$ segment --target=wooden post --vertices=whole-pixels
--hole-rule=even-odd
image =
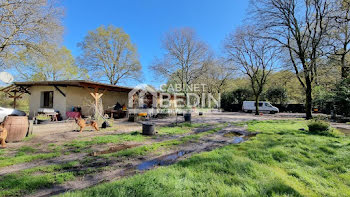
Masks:
[[[12,98],[14,99],[13,104],[13,108],[16,108],[17,106],[17,99],[23,98],[22,97],[22,95],[26,93],[29,94],[31,93],[27,90],[27,88],[21,86],[17,86],[13,84],[0,90],[8,95],[8,98]],[[16,93],[18,92],[19,94]]]
[[[17,100],[16,96],[16,92],[14,92],[14,99],[13,108],[16,109],[16,98]]]
[[[17,91],[14,91],[12,96],[10,93],[8,93],[9,97],[9,98],[13,98],[14,99],[13,106],[14,110],[16,107],[17,98],[18,99],[23,98],[21,96],[23,93],[19,95],[17,95]]]
[[[90,93],[90,95],[94,98],[95,102],[95,117],[98,110],[98,102],[99,100],[103,95],[106,90],[106,89],[101,93],[97,92],[99,91],[99,88],[97,87],[94,88],[94,92],[92,92],[87,88],[89,87],[85,87]]]

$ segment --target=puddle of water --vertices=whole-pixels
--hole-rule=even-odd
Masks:
[[[243,138],[245,137],[243,136],[244,137],[241,136],[239,137],[234,137],[233,141],[231,142],[234,144],[238,144],[243,142],[247,140]]]
[[[340,127],[336,127],[336,129],[343,133],[347,136],[350,136],[350,129],[348,129]]]
[[[139,170],[141,171],[150,169],[156,166],[163,166],[170,165],[176,162],[177,159],[185,155],[186,154],[190,153],[192,151],[179,151],[179,152],[171,154],[152,160],[144,162],[136,166],[137,170]]]
[[[252,136],[248,135],[241,135],[243,136],[235,137],[234,137],[233,141],[230,142],[233,144],[238,144],[249,140]]]

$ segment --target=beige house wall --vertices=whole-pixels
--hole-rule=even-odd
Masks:
[[[95,102],[93,98],[90,94],[85,88],[69,86],[67,87],[57,87],[67,96],[65,97],[53,86],[31,86],[30,89],[31,94],[29,98],[30,101],[29,104],[30,109],[29,116],[31,118],[37,115],[38,109],[41,108],[41,92],[48,91],[53,91],[53,109],[60,112],[63,119],[66,119],[66,112],[72,111],[73,107],[82,107],[82,115],[87,116],[92,116],[94,111],[94,106]],[[118,101],[121,105],[127,105],[128,97],[128,93],[124,92],[120,92],[106,91],[102,97],[102,102],[104,110],[109,108],[113,108]],[[88,89],[92,91],[93,93],[93,89]]]
[[[31,94],[29,97],[29,105],[30,109],[29,114],[29,118],[33,118],[37,113],[39,108],[42,108],[41,103],[41,92],[46,91],[53,91],[53,109],[60,112],[65,118],[66,110],[66,97],[63,96],[55,87],[51,86],[31,86],[30,89]],[[63,87],[58,87],[64,92],[65,92],[67,88]]]
[[[126,92],[122,92],[106,91],[102,97],[101,96],[104,109],[106,109],[113,108],[116,103],[119,102],[123,107],[123,105],[128,106],[128,93]]]
[[[93,113],[93,109],[92,104],[94,104],[94,102],[93,98],[90,94],[86,89],[80,87],[76,87],[68,86],[67,88],[66,97],[67,95],[66,107],[66,111],[68,112],[72,111],[72,108],[75,107],[81,107],[82,111],[82,115],[87,116],[91,115]]]
[[[92,116],[94,112],[95,102],[94,98],[90,95],[90,93],[87,89],[79,87],[74,87],[70,86],[68,87],[67,88],[67,94],[66,92],[67,98],[66,111],[72,111],[73,106],[74,107],[81,107],[82,109],[82,115],[87,116]],[[128,97],[128,93],[123,92],[105,91],[102,97],[101,96],[103,107],[104,111],[105,110],[109,108],[113,108],[116,103],[118,102],[122,105],[127,103]],[[88,89],[92,92],[93,92],[93,89]]]

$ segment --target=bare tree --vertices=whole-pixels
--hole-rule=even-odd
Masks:
[[[182,28],[180,29],[176,29],[167,33],[165,37],[162,41],[162,46],[165,52],[164,56],[160,58],[156,58],[151,68],[158,74],[168,79],[171,79],[177,83],[180,83],[184,94],[187,95],[187,87],[191,84],[203,74],[206,70],[208,62],[210,55],[207,45],[196,37],[195,33],[192,29],[186,28]]]
[[[221,99],[221,95],[225,89],[228,85],[229,80],[233,78],[234,74],[236,74],[236,68],[231,64],[232,63],[225,60],[227,59],[221,58],[212,58],[212,59],[208,61],[207,66],[208,64],[206,71],[199,77],[194,81],[194,83],[200,85],[201,88],[196,89],[194,93],[198,94],[199,97],[201,102],[203,102],[203,97],[207,94],[205,93],[209,93],[213,96],[218,99]],[[204,103],[203,107],[206,104]]]
[[[129,35],[125,33],[122,29],[111,26],[106,27],[101,26],[94,31],[90,31],[83,41],[77,45],[83,50],[83,54],[79,59],[80,64],[85,68],[91,72],[91,75],[95,80],[100,79],[102,80],[107,79],[110,84],[115,85],[119,83],[123,80],[130,79],[138,80],[141,72],[141,66],[139,60],[136,46],[131,41]]]
[[[6,65],[6,60],[10,59],[11,55],[24,48],[33,48],[40,51],[40,49],[37,44],[43,42],[51,42],[56,41],[60,38],[63,29],[61,23],[63,12],[62,8],[56,6],[55,2],[52,0],[0,0],[0,65]]]
[[[240,68],[243,73],[249,77],[251,87],[253,91],[255,98],[255,105],[256,107],[255,114],[259,116],[259,99],[264,89],[264,87],[271,72],[275,65],[277,58],[276,49],[270,45],[269,41],[259,38],[259,37],[252,27],[248,27],[239,28],[233,33],[225,40],[225,50],[228,55],[228,59],[236,64]]]
[[[253,9],[251,13],[256,25],[260,31],[266,32],[264,37],[276,43],[281,47],[287,50],[290,61],[297,77],[305,92],[306,98],[305,109],[306,107],[306,118],[308,119],[312,118],[312,89],[314,80],[317,74],[317,60],[324,55],[322,49],[328,29],[328,25],[330,21],[330,14],[332,13],[331,2],[326,0],[256,0],[251,3]]]
[[[346,11],[346,9],[350,9],[350,0],[334,0],[336,1],[332,1],[338,4],[336,5],[339,10],[339,7],[342,11]],[[332,16],[332,18],[338,21],[347,22],[349,22],[350,20],[350,15],[346,14],[343,13],[343,14],[336,13],[336,14]]]
[[[197,81],[202,84],[206,84],[208,93],[217,94],[222,93],[223,90],[227,84],[228,80],[232,78],[235,73],[236,69],[231,63],[222,58],[218,59],[216,58],[214,59],[213,59],[208,62],[208,66],[206,72],[201,75]]]

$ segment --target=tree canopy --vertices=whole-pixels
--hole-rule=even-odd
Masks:
[[[63,9],[57,5],[57,3],[53,0],[14,0],[10,1],[2,0],[0,3],[0,66],[9,66],[12,64],[8,60],[12,60],[11,56],[23,49],[30,49],[39,51],[43,51],[46,49],[40,47],[42,42],[49,42],[53,43],[60,40],[63,30],[61,22],[63,14]]]
[[[181,85],[183,94],[187,92],[186,87],[193,83],[203,74],[207,71],[208,65],[210,61],[210,52],[207,44],[200,40],[192,29],[186,28],[182,28],[180,29],[175,29],[167,33],[165,37],[162,41],[162,47],[164,50],[164,55],[155,59],[153,65],[152,63],[151,69],[157,74],[169,80],[171,80]]]
[[[70,50],[63,46],[59,46],[46,43],[43,43],[39,46],[46,49],[44,53],[37,52],[36,50],[28,49],[23,50],[17,53],[13,58],[12,62],[15,63],[14,66],[19,74],[19,77],[24,80],[35,81],[45,81],[50,80],[54,81],[59,80],[65,80],[82,78],[86,78],[87,74],[85,70],[80,68],[76,65],[74,57],[72,55]]]
[[[266,39],[258,38],[260,37],[255,35],[259,33],[255,31],[254,32],[254,28],[246,26],[246,27],[239,28],[226,39],[225,44],[225,49],[227,54],[227,58],[238,66],[243,73],[247,76],[250,81],[250,86],[252,90],[255,97],[255,102],[258,103],[260,97],[263,92],[268,78],[275,66],[276,58],[277,56],[276,49],[272,47]],[[255,113],[259,115],[259,105],[255,105],[256,107]]]
[[[79,59],[80,66],[88,70],[92,80],[98,80],[107,81],[113,85],[119,84],[123,81],[132,79],[139,80],[141,73],[141,66],[138,55],[136,45],[131,42],[130,37],[122,28],[118,28],[111,25],[107,27],[101,26],[94,30],[89,32],[82,42],[78,43],[83,53]]]

